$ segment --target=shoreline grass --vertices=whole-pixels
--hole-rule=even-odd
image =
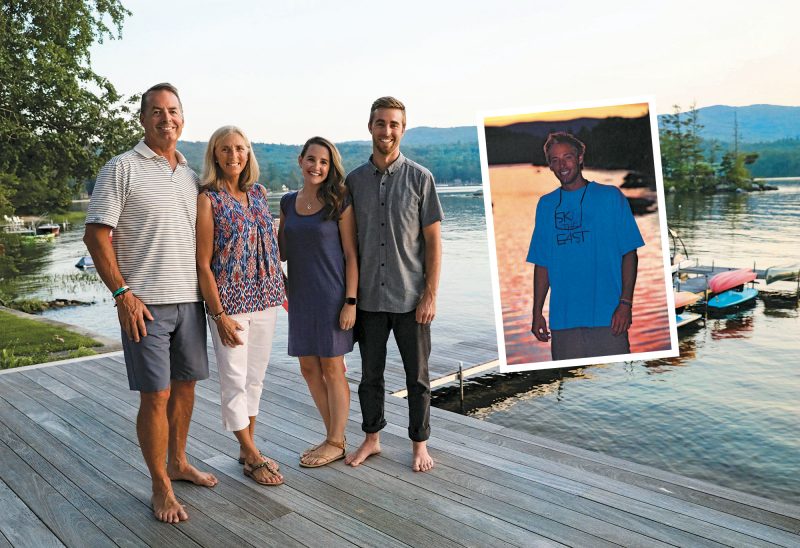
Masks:
[[[0,324],[2,328],[0,332],[0,369],[7,369],[52,361],[97,354],[91,347],[99,347],[104,345],[93,339],[47,323],[25,318],[0,310]]]

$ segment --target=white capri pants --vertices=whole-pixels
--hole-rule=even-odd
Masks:
[[[210,328],[219,372],[221,403],[221,412],[224,428],[228,431],[239,431],[249,426],[249,417],[258,415],[264,378],[269,360],[276,321],[278,307],[273,307],[266,310],[232,315],[229,317],[239,323],[244,331],[236,331],[243,344],[232,347],[225,346],[221,342],[216,322],[209,320]]]

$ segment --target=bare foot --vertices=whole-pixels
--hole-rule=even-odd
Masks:
[[[167,474],[171,481],[187,481],[201,486],[212,487],[218,483],[218,479],[213,474],[206,472],[202,472],[186,461],[183,465],[171,464],[167,464]]]
[[[416,472],[425,472],[431,470],[434,466],[434,461],[427,451],[427,445],[425,441],[421,442],[412,442],[413,451],[412,470]]]
[[[152,494],[151,501],[154,517],[158,520],[167,523],[177,523],[188,519],[188,515],[184,508],[177,500],[171,490],[164,493]]]
[[[344,462],[354,467],[359,465],[365,461],[369,456],[380,454],[381,450],[378,436],[367,434],[365,439],[356,452],[348,454]]]

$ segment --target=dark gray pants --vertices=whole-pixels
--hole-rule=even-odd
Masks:
[[[551,331],[551,354],[553,360],[560,360],[630,354],[629,340],[627,331],[619,335],[614,335],[609,327],[593,327],[591,328],[575,328]]]
[[[428,360],[431,350],[430,325],[418,324],[415,319],[416,311],[405,313],[373,312],[364,311],[359,309],[357,325],[358,342],[362,361],[362,377],[358,390],[362,415],[362,431],[369,433],[379,432],[387,424],[384,415],[385,388],[384,377],[389,333],[393,332],[403,363],[406,376],[406,386],[408,391],[409,421],[408,433],[412,441],[426,441],[430,435],[430,399],[431,395],[428,368]]]

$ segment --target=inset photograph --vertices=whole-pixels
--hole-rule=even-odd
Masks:
[[[501,371],[520,371],[677,356],[678,352],[669,252],[655,112],[652,100],[644,99],[561,107],[524,109],[480,114],[478,121],[484,192],[492,266]]]

